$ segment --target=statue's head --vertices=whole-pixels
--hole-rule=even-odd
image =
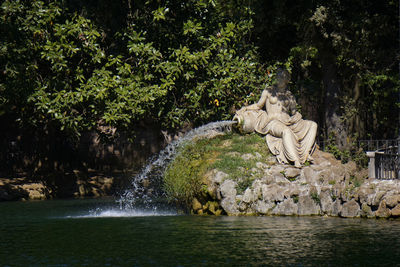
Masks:
[[[277,87],[278,86],[280,88],[286,88],[290,80],[290,73],[285,69],[278,69],[276,76]]]

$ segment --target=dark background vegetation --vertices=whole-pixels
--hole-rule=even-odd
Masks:
[[[257,99],[266,83],[272,83],[277,67],[287,68],[291,73],[290,89],[295,95],[304,118],[315,120],[319,126],[318,140],[331,140],[341,150],[354,150],[356,141],[362,139],[395,139],[399,133],[399,1],[343,0],[324,1],[314,0],[291,1],[279,0],[212,0],[166,1],[100,0],[29,1],[7,0],[2,2],[0,12],[0,157],[2,173],[28,172],[30,176],[40,176],[50,171],[66,172],[75,169],[102,169],[106,165],[121,169],[133,164],[139,165],[143,163],[140,156],[120,165],[121,158],[141,150],[141,156],[146,157],[162,146],[162,133],[173,133],[181,129],[195,127],[211,121],[231,119],[236,109]]]

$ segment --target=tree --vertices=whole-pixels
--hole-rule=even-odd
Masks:
[[[131,123],[147,118],[160,121],[166,127],[180,127],[183,121],[191,121],[200,124],[208,120],[222,118],[238,99],[255,89],[260,84],[259,67],[252,47],[246,44],[245,36],[252,28],[251,21],[237,19],[231,22],[227,16],[218,17],[225,10],[221,6],[204,1],[183,2],[177,1],[166,1],[163,7],[152,1],[132,8],[133,15],[124,29],[123,24],[115,37],[120,45],[115,49],[106,46],[102,37],[104,33],[90,20],[76,13],[69,13],[61,3],[36,1],[28,3],[20,1],[5,1],[2,6],[2,28],[8,30],[2,41],[2,61],[7,62],[1,84],[3,92],[3,110],[11,113],[24,123],[32,126],[53,124],[62,131],[77,134],[104,124],[127,129]]]
[[[263,58],[268,64],[272,65],[279,61],[291,66],[293,83],[292,90],[297,96],[305,114],[318,122],[321,128],[322,139],[327,139],[333,133],[341,147],[347,147],[352,139],[375,138],[396,138],[399,126],[398,112],[399,104],[398,95],[399,81],[397,64],[398,60],[398,1],[377,2],[368,0],[353,1],[349,2],[337,0],[328,2],[324,1],[302,1],[294,3],[286,1],[254,1],[256,24],[255,32],[259,32],[257,42],[262,49]]]

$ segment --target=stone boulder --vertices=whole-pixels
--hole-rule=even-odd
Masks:
[[[341,217],[348,217],[346,218],[359,217],[360,215],[360,207],[358,203],[353,199],[343,204],[342,207],[340,214]]]
[[[319,204],[315,199],[311,198],[312,197],[307,195],[305,196],[300,196],[298,202],[298,209],[297,214],[300,215],[318,215],[321,213]]]
[[[236,195],[237,191],[236,189],[237,183],[231,180],[227,179],[221,185],[219,190],[221,194],[222,199],[221,204],[220,204],[224,211],[229,215],[238,215],[239,211],[238,206],[236,200]]]
[[[386,218],[390,217],[391,213],[391,210],[387,207],[386,202],[385,200],[382,200],[379,205],[379,207],[377,211],[375,213],[376,217],[382,218]]]
[[[398,204],[391,210],[391,214],[392,216],[398,218],[396,217],[400,217],[400,204]]]
[[[321,213],[324,214],[331,215],[333,212],[333,202],[332,195],[330,191],[322,191],[319,196],[320,197],[320,201]]]
[[[285,216],[292,215],[297,215],[298,213],[299,206],[295,203],[294,202],[292,198],[288,198],[281,202],[272,210],[271,214],[274,215],[287,215]]]

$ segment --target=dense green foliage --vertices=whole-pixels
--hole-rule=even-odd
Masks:
[[[380,2],[368,0],[347,1],[337,0],[327,2],[304,0],[295,2],[278,0],[259,1],[205,0],[196,1],[157,0],[143,1],[122,0],[116,1],[38,0],[32,1],[6,0],[1,2],[0,13],[0,120],[4,132],[16,135],[22,132],[32,132],[44,141],[55,136],[77,141],[82,133],[93,130],[108,134],[104,129],[115,129],[129,133],[134,138],[134,125],[155,125],[161,129],[176,130],[185,125],[194,127],[210,121],[229,119],[238,107],[256,100],[266,82],[272,82],[277,66],[284,66],[292,72],[291,89],[296,96],[304,117],[319,122],[319,140],[326,140],[333,134],[340,149],[349,147],[358,139],[397,138],[399,131],[398,16],[399,2],[390,0]]]
[[[6,116],[13,116],[23,124],[29,124],[33,126],[54,124],[57,129],[76,135],[84,131],[103,125],[126,129],[133,123],[146,119],[159,122],[166,128],[180,128],[185,121],[200,124],[207,121],[230,117],[229,109],[246,95],[260,86],[262,77],[254,49],[245,39],[253,25],[249,20],[235,19],[224,16],[222,6],[204,1],[170,1],[161,6],[150,3],[139,5],[126,25],[120,25],[120,30],[110,37],[89,19],[76,12],[70,12],[61,1],[4,1],[1,7],[1,26],[3,30],[0,58],[5,63],[1,84],[1,113]]]
[[[253,170],[258,162],[268,163],[267,161],[270,155],[264,139],[258,134],[243,135],[235,134],[227,134],[210,139],[207,138],[198,140],[183,145],[178,152],[177,156],[167,169],[164,178],[164,189],[169,199],[178,203],[184,206],[190,206],[192,199],[195,197],[199,198],[203,194],[208,182],[206,176],[208,172],[215,169],[228,174],[229,178],[238,183],[237,192],[242,193],[261,174]]]

